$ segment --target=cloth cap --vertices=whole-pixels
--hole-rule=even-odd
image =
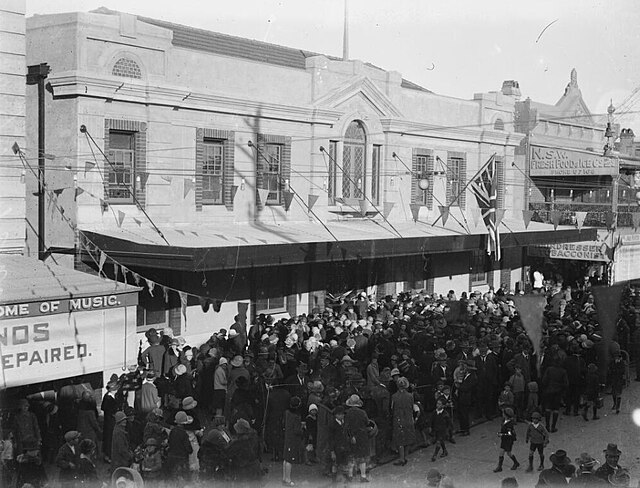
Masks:
[[[116,423],[122,422],[122,421],[126,420],[127,416],[123,411],[118,411],[117,413],[116,411],[114,418]]]
[[[233,338],[239,335],[237,331],[234,329],[230,329],[229,332],[229,338]]]
[[[228,364],[228,360],[224,357],[221,357],[219,361],[219,365],[221,365]]]
[[[311,412],[312,410],[316,410],[317,412],[318,408],[316,404],[310,404],[308,408],[308,411]]]
[[[80,438],[81,434],[77,431],[73,430],[65,433],[64,438],[66,442],[70,442],[76,439]]]
[[[393,368],[391,371],[390,375],[392,376],[396,375],[400,375],[400,372],[398,368]]]

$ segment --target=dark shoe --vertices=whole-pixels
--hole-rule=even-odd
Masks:
[[[469,431],[465,431],[460,434],[462,436],[469,436],[470,434],[470,432]]]
[[[542,464],[538,467],[538,471],[541,471],[545,469],[543,464]]]
[[[592,417],[592,420],[599,420],[600,418],[600,417],[596,415]]]
[[[518,461],[515,461],[512,467],[511,466],[511,470],[517,470],[519,468],[520,464]]]
[[[456,444],[456,443],[455,439],[452,438],[448,441],[452,444]]]
[[[448,456],[448,452],[447,451],[443,451],[440,456],[442,458],[446,457]]]
[[[405,466],[407,464],[407,460],[406,459],[404,460],[399,460],[393,463],[394,465],[399,466]]]
[[[431,459],[432,462],[435,462],[436,460],[436,456],[432,456]]]
[[[360,480],[361,483],[367,483],[371,481],[366,477],[361,477]]]
[[[493,471],[495,473],[501,472],[503,471],[501,466],[496,467]]]

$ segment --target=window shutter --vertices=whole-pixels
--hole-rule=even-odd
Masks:
[[[505,208],[505,171],[504,160],[500,157],[496,157],[496,164],[498,185],[497,200],[497,206],[501,209]]]
[[[146,150],[147,140],[146,127],[146,123],[137,123],[137,128],[134,136],[135,152],[135,170],[132,184],[134,185],[136,198],[139,204],[143,209],[146,205],[146,189],[143,184],[144,179],[140,179],[142,183],[138,184],[136,176],[147,171]]]
[[[467,174],[467,164],[466,157],[463,157],[460,164],[459,179],[459,187],[461,191],[461,195],[459,199],[459,206],[461,210],[464,210],[466,205],[466,189],[462,190],[464,187],[465,189]]]
[[[204,143],[204,129],[198,128],[196,131],[196,166],[195,170],[196,174],[195,192],[195,203],[196,211],[202,211],[203,180]]]
[[[235,131],[228,131],[227,136],[224,142],[224,160],[223,189],[223,199],[226,210],[233,211],[232,187],[234,183],[234,172],[235,170],[234,165],[235,157],[234,153],[235,147]]]
[[[260,199],[258,195],[257,189],[262,188],[264,183],[263,169],[266,164],[265,158],[265,142],[263,134],[257,134],[256,167],[256,188],[255,197],[256,205],[258,210],[262,210],[264,206]]]
[[[434,173],[434,159],[431,151],[429,151],[429,156],[427,160],[427,170],[428,176],[427,176],[429,183],[429,188],[427,191],[427,199],[426,204],[429,210],[433,209],[434,191],[434,180],[435,182],[433,171]]]
[[[412,164],[411,169],[412,167],[411,178],[411,202],[416,204],[419,200],[419,193],[417,173],[418,172],[417,163],[418,149],[413,148],[412,153]]]
[[[168,312],[169,316],[169,327],[171,327],[173,331],[174,336],[181,335],[181,306],[170,308]]]
[[[280,194],[280,204],[284,206],[284,195],[283,191],[285,188],[285,181],[291,181],[291,137],[287,137],[284,139],[283,150],[281,165],[281,180],[279,185],[281,189]]]

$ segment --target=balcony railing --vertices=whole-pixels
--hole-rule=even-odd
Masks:
[[[597,227],[606,227],[606,214],[612,210],[611,204],[566,203],[536,202],[529,203],[529,209],[535,212],[532,218],[533,221],[548,223],[552,223],[550,215],[550,211],[562,211],[562,216],[559,225],[575,225],[576,221],[575,213],[581,211],[588,212],[585,218],[584,226]],[[640,206],[636,205],[618,204],[617,211],[617,227],[632,227],[632,213],[636,213],[640,212]]]

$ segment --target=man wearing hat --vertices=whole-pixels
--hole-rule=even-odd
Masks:
[[[79,445],[80,433],[74,430],[66,432],[64,436],[65,443],[59,449],[55,461],[56,465],[59,469],[59,481],[61,485],[65,487],[69,486],[74,487],[78,478],[78,468],[80,460],[80,454]]]
[[[456,408],[459,426],[459,433],[463,436],[468,436],[470,427],[470,412],[474,404],[477,385],[477,378],[475,372],[476,368],[474,359],[470,359],[461,363],[460,367],[462,379],[457,387],[454,395],[456,398]]]
[[[587,488],[591,486],[602,485],[602,481],[596,477],[593,471],[597,461],[587,453],[581,453],[580,457],[575,460],[577,466],[578,476],[572,479],[569,484],[572,486]]]
[[[555,487],[565,485],[567,485],[567,478],[571,476],[572,466],[565,450],[559,449],[555,453],[551,454],[550,459],[552,467],[541,471],[536,487],[537,488],[548,486]]]
[[[162,363],[164,354],[166,350],[164,346],[160,344],[161,340],[160,334],[158,332],[155,328],[151,328],[145,333],[149,346],[142,352],[142,360],[146,368],[155,371],[158,376],[162,375]]]
[[[111,465],[112,471],[120,467],[129,467],[133,459],[132,451],[130,447],[129,437],[126,427],[128,418],[124,411],[119,411],[115,413],[115,425],[112,436]]]
[[[141,418],[145,418],[154,408],[159,408],[161,402],[159,397],[157,388],[154,382],[157,376],[156,372],[153,370],[149,370],[146,374],[141,388],[135,392],[135,404],[136,412]]]
[[[351,439],[351,453],[354,458],[355,464],[359,467],[362,481],[368,480],[366,476],[366,468],[370,452],[369,443],[369,431],[368,429],[369,419],[366,413],[362,408],[363,404],[361,399],[357,394],[353,394],[347,399],[346,403],[347,409],[345,415],[345,428]]]
[[[303,362],[299,362],[296,368],[296,373],[288,377],[284,380],[284,384],[292,397],[297,397],[301,399],[303,409],[306,409],[308,396],[307,385],[309,379],[307,374],[308,372],[308,365]]]
[[[605,459],[605,463],[596,471],[595,475],[599,478],[607,482],[609,481],[609,476],[614,474],[618,470],[622,467],[618,464],[620,456],[622,452],[618,448],[617,444],[609,443],[604,451]]]

